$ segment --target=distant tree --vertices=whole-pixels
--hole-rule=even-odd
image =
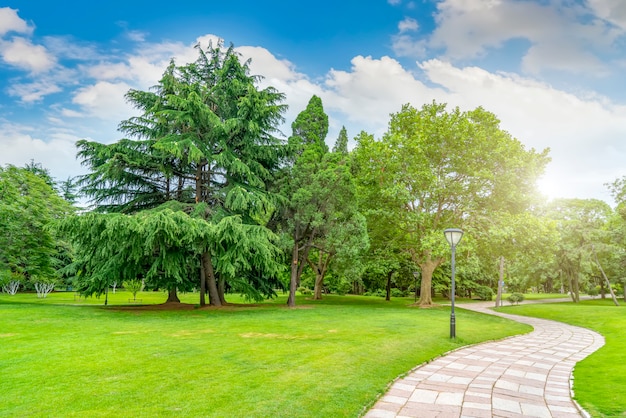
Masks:
[[[292,148],[298,150],[298,155],[306,148],[313,146],[318,148],[318,152],[321,156],[328,152],[328,147],[325,141],[328,131],[329,124],[328,117],[324,111],[322,101],[319,97],[314,95],[309,101],[305,110],[299,113],[292,125],[292,135],[289,139],[289,143]]]
[[[38,298],[46,298],[49,293],[53,291],[57,282],[54,278],[48,277],[42,277],[34,276],[30,279],[34,285]]]
[[[607,233],[604,227],[611,217],[612,210],[607,203],[596,199],[557,199],[549,205],[547,216],[556,222],[559,238],[556,249],[558,268],[565,278],[573,302],[579,302],[580,289],[585,285],[584,281],[589,277],[594,267],[593,249],[602,247]]]
[[[348,154],[348,138],[347,131],[345,127],[343,125],[341,130],[333,148],[333,153],[345,154],[343,155]]]
[[[447,227],[464,227],[474,215],[482,215],[490,210],[501,210],[527,204],[527,194],[534,190],[535,181],[547,162],[547,150],[540,153],[524,149],[523,145],[499,127],[499,120],[492,114],[481,108],[462,113],[458,108],[448,111],[443,104],[431,103],[418,110],[406,104],[400,112],[392,115],[388,131],[379,142],[368,135],[360,135],[354,152],[358,163],[356,168],[360,189],[367,194],[360,199],[369,225],[386,224],[390,230],[381,234],[392,252],[399,251],[409,255],[421,272],[420,306],[430,306],[433,274],[436,268],[448,259],[449,247],[441,233]],[[373,249],[385,246],[372,243]],[[464,237],[463,247],[468,243]]]
[[[57,240],[52,227],[53,222],[69,214],[72,210],[68,203],[59,197],[53,188],[41,175],[32,173],[31,169],[19,168],[10,165],[0,168],[0,233],[0,270],[4,271],[11,277],[23,277],[25,281],[30,281],[37,277],[44,279],[50,279],[56,275],[55,257],[57,257]],[[38,169],[45,171],[38,165],[33,165]]]
[[[122,285],[127,291],[131,292],[133,296],[133,300],[137,301],[136,300],[136,296],[139,291],[143,290],[144,285],[142,281],[143,280],[136,279],[132,280],[129,280],[123,281]]]
[[[0,284],[2,291],[10,295],[15,295],[24,281],[23,275],[19,273],[12,272],[5,266],[0,272]]]
[[[40,178],[50,187],[54,188],[55,183],[53,178],[50,173],[49,169],[43,167],[41,163],[36,163],[32,158],[29,163],[25,164],[24,169],[32,173]]]
[[[364,218],[358,212],[356,203],[355,188],[347,158],[343,153],[329,153],[325,141],[328,129],[328,117],[324,112],[320,97],[312,96],[306,108],[297,117],[292,125],[293,133],[288,142],[294,157],[293,164],[283,169],[280,190],[286,202],[281,213],[280,229],[290,236],[291,243],[290,274],[288,306],[295,306],[295,292],[299,286],[302,273],[307,265],[311,267],[315,275],[315,298],[320,299],[324,278],[332,261],[347,256],[343,254],[358,252],[357,247],[367,247],[367,238]]]
[[[74,177],[68,177],[67,179],[58,183],[57,186],[58,191],[61,197],[71,205],[75,205],[78,200],[78,186]]]

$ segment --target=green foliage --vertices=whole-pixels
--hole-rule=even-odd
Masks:
[[[511,304],[518,304],[524,300],[524,295],[521,293],[519,293],[515,292],[508,296],[507,299]]]
[[[317,152],[324,154],[328,152],[328,147],[325,142],[326,136],[328,132],[328,117],[324,111],[322,101],[319,97],[314,95],[309,101],[305,110],[299,113],[296,119],[292,124],[292,129],[293,133],[289,140],[290,146],[299,153],[308,148],[315,148]]]
[[[432,274],[448,257],[449,248],[441,233],[446,227],[476,228],[494,212],[520,213],[527,208],[533,194],[535,182],[548,161],[547,150],[540,153],[525,149],[523,145],[500,128],[498,118],[481,108],[465,112],[456,109],[448,110],[444,104],[431,103],[418,110],[406,104],[401,111],[392,115],[388,130],[379,141],[364,132],[357,137],[357,146],[354,152],[361,208],[366,217],[373,249],[384,253],[386,259],[410,256],[413,263],[420,266],[422,277],[421,304],[429,305]],[[474,238],[468,233],[461,247],[471,253]]]
[[[135,215],[90,213],[65,219],[60,224],[60,229],[78,246],[76,260],[70,268],[80,272],[76,280],[76,287],[85,295],[101,295],[115,278],[127,281],[144,279],[148,287],[187,290],[197,286],[199,255],[208,250],[218,255],[214,260],[216,269],[222,277],[230,281],[235,289],[246,294],[252,299],[259,300],[273,293],[273,289],[263,287],[251,279],[276,276],[281,269],[276,260],[276,236],[262,226],[244,224],[239,216],[228,216],[213,224],[201,218],[195,218],[181,211],[174,211],[166,207],[139,213]]]
[[[475,290],[475,292],[479,299],[485,301],[491,301],[493,298],[494,293],[492,289],[490,287],[486,286],[478,286]]]
[[[306,287],[301,286],[296,290],[302,295],[310,295],[312,294],[312,290]]]
[[[0,286],[2,291],[10,295],[15,295],[24,281],[24,277],[21,273],[13,272],[6,268],[4,269],[0,269]]]
[[[135,299],[136,301],[136,296],[138,292],[142,291],[144,287],[144,284],[142,280],[135,279],[133,280],[126,280],[122,282],[122,286],[128,291],[132,293],[134,301]]]
[[[190,262],[211,238],[212,230],[209,224],[200,219],[195,219],[184,213],[166,209],[159,211],[149,211],[134,215],[89,213],[67,218],[60,222],[59,227],[77,246],[76,260],[71,267],[79,273],[76,282],[77,289],[86,295],[101,295],[115,279],[124,281],[144,278],[151,287],[176,288],[186,289],[193,287],[197,265]]]
[[[348,154],[348,138],[347,131],[344,125],[342,128],[336,141],[332,151],[335,153],[344,154],[344,155]]]
[[[70,205],[58,196],[50,184],[52,180],[48,177],[44,176],[45,172],[40,166],[33,163],[30,169],[16,167],[9,165],[5,167],[0,167],[0,212],[2,219],[0,223],[0,270],[7,270],[13,273],[21,275],[27,281],[36,276],[49,278],[55,276],[55,259],[57,255],[57,239],[51,226],[54,221],[66,215],[72,211]],[[43,174],[38,172],[43,170]]]
[[[408,292],[397,288],[392,288],[391,291],[391,296],[394,297],[406,297],[408,294]]]
[[[125,98],[142,113],[120,123],[120,130],[131,137],[109,145],[86,141],[78,141],[79,156],[92,172],[80,179],[82,190],[95,203],[97,212],[139,214],[133,218],[110,218],[102,227],[107,230],[119,223],[119,228],[128,228],[121,235],[133,234],[146,240],[122,245],[125,255],[100,265],[84,261],[90,268],[76,270],[92,276],[79,281],[94,284],[83,288],[88,292],[100,293],[111,276],[129,279],[140,276],[149,286],[184,290],[196,285],[201,271],[200,254],[212,304],[217,302],[216,280],[226,281],[230,288],[256,300],[273,295],[280,270],[276,262],[276,236],[265,227],[276,208],[278,199],[266,190],[287,154],[287,147],[273,135],[282,119],[284,96],[272,88],[258,88],[258,77],[249,75],[249,62],[242,62],[232,46],[226,49],[219,43],[204,50],[199,48],[196,62],[179,67],[172,61],[155,87],[150,91],[129,90]],[[98,236],[86,231],[91,238],[84,244],[97,245]],[[155,213],[142,216],[143,211],[155,209]],[[122,270],[120,277],[109,275]],[[77,230],[73,235],[76,240],[81,232]],[[178,209],[185,214],[173,214]]]
[[[33,284],[37,294],[37,298],[46,298],[49,293],[53,291],[57,283],[57,281],[53,278],[33,276],[31,279],[32,284]]]
[[[587,291],[586,293],[593,298],[599,295],[599,288],[596,286],[590,286]]]

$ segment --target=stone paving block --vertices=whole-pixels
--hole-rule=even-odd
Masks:
[[[520,393],[524,393],[534,395],[543,396],[544,392],[543,387],[537,387],[525,385],[520,385],[519,389],[518,389]]]
[[[492,408],[491,403],[470,402],[469,402],[465,401],[464,403],[463,401],[463,409],[467,408],[481,410],[485,411],[483,410],[491,411]]]
[[[547,418],[551,418],[551,413],[547,406],[533,404],[521,403],[522,414],[528,417]]]
[[[421,389],[417,389],[413,391],[413,392],[409,398],[408,397],[409,402],[420,402],[425,403],[434,404],[436,399],[439,394],[438,391],[427,390]]]
[[[461,406],[463,402],[464,393],[442,392],[438,396],[435,403],[439,405],[444,405]]]
[[[520,403],[513,400],[508,399],[504,399],[500,397],[494,397],[492,400],[492,406],[493,410],[504,411],[508,412],[521,413],[521,408]]]
[[[397,417],[397,413],[396,412],[377,409],[372,409],[365,414],[365,418],[392,418]]]
[[[382,397],[382,401],[384,402],[401,405],[405,404],[407,402],[407,398],[403,397],[388,395],[386,395]]]

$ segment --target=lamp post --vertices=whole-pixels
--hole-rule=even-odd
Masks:
[[[451,248],[451,305],[450,328],[450,338],[455,338],[456,336],[455,304],[455,251],[457,244],[461,241],[463,234],[463,230],[456,228],[445,229],[444,234]]]
[[[417,300],[417,281],[419,274],[418,270],[413,272],[414,278],[414,300],[415,304]]]

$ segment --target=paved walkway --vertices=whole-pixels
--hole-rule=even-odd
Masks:
[[[458,305],[462,308],[501,316],[531,325],[535,329],[531,333],[494,342],[490,342],[459,349],[419,367],[393,383],[386,394],[366,413],[365,418],[410,417],[559,417],[566,418],[588,416],[571,400],[570,378],[575,364],[604,345],[604,337],[593,331],[553,321],[498,313],[488,308],[493,306],[494,302]]]

